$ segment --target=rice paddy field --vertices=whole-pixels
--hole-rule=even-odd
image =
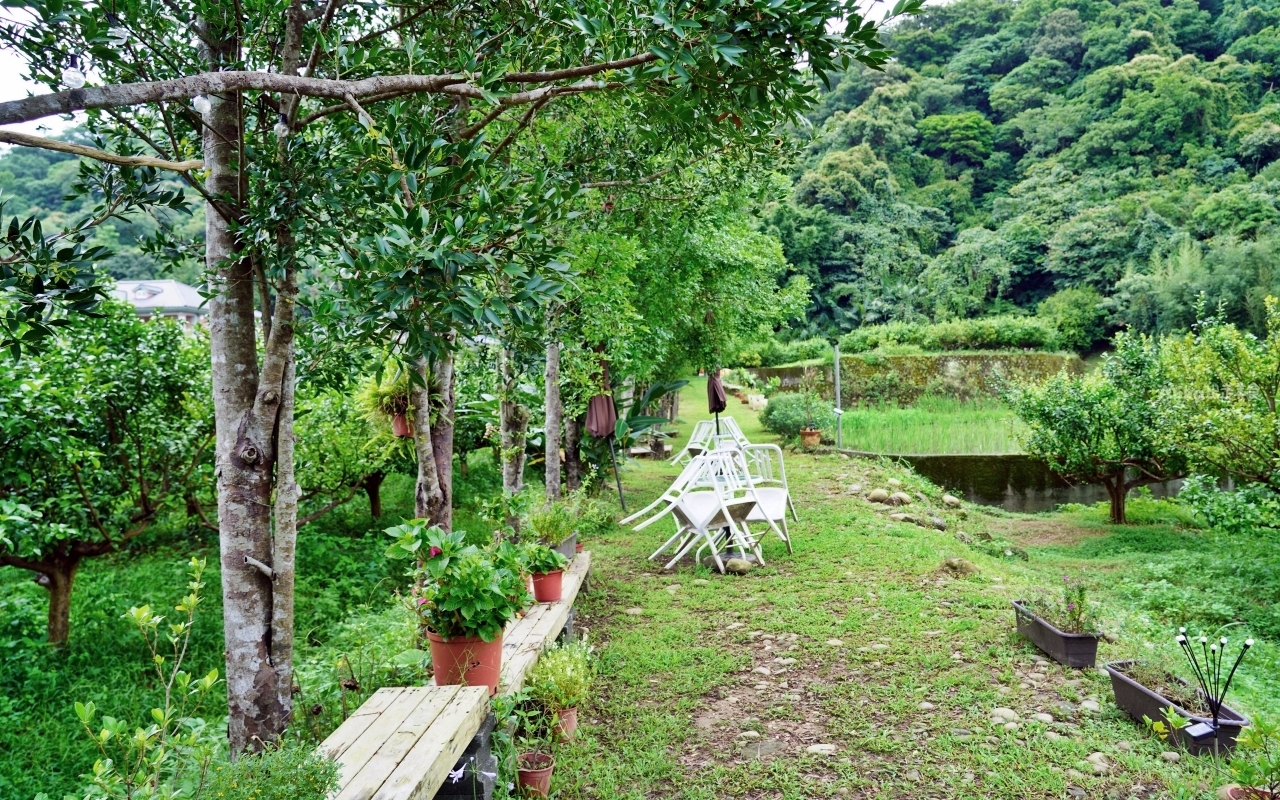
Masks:
[[[951,398],[925,396],[913,407],[900,407],[890,404],[858,407],[846,410],[842,418],[844,447],[852,450],[890,454],[987,455],[1021,453],[1019,438],[1025,429],[1008,407],[996,400],[959,401]]]

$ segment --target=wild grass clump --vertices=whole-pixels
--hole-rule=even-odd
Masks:
[[[1008,407],[995,400],[962,401],[946,397],[926,395],[914,406],[903,408],[890,403],[862,406],[846,410],[842,418],[844,444],[846,448],[869,452],[901,454],[1005,454],[1022,452],[1018,440],[1023,427]]]

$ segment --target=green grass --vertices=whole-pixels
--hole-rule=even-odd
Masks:
[[[961,401],[943,397],[924,396],[916,406],[901,408],[895,405],[863,406],[847,410],[842,418],[844,448],[867,452],[891,454],[1004,454],[1021,452],[1018,438],[1024,427],[1009,408],[996,400]]]

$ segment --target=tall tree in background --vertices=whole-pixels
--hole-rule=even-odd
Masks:
[[[499,271],[514,263],[533,277],[551,251],[536,229],[554,213],[559,190],[551,177],[586,169],[587,163],[549,165],[543,176],[476,171],[476,161],[495,165],[543,107],[591,94],[607,94],[634,117],[639,135],[686,143],[690,152],[765,146],[775,125],[794,117],[815,95],[800,65],[822,76],[857,59],[877,67],[888,57],[877,41],[877,27],[837,0],[766,0],[687,2],[514,3],[401,6],[294,0],[282,5],[128,1],[108,9],[85,2],[31,0],[0,28],[0,42],[26,59],[31,76],[54,91],[0,104],[0,126],[84,110],[101,143],[74,152],[109,163],[125,184],[139,167],[175,170],[206,201],[205,262],[212,292],[210,322],[231,752],[270,741],[288,726],[292,711],[293,579],[298,489],[293,473],[294,331],[298,291],[308,265],[345,257],[344,282],[375,302],[354,315],[365,330],[401,343],[412,361],[447,351],[435,308],[423,308],[416,291],[424,282],[453,297],[476,318],[500,315],[491,298],[470,296],[457,271],[480,261]],[[40,338],[44,319],[89,305],[96,286],[91,253],[48,256],[50,237],[33,229],[20,252],[4,246],[7,340]],[[64,143],[3,131],[4,142],[66,150]],[[524,203],[516,197],[531,184],[547,190]],[[399,263],[388,257],[400,245],[416,255]],[[895,11],[913,12],[923,0],[902,0]],[[505,186],[505,199],[491,204],[493,186]]]

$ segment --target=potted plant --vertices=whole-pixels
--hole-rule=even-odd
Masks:
[[[1024,600],[1013,601],[1018,632],[1059,663],[1074,668],[1086,668],[1095,666],[1098,640],[1101,636],[1093,605],[1088,602],[1086,588],[1083,583],[1064,575],[1061,598],[1045,598],[1029,602]]]
[[[812,395],[806,394],[804,406],[806,417],[805,425],[801,429],[799,433],[802,447],[811,448],[816,447],[820,444],[821,438],[821,431],[814,425],[813,412],[813,406],[815,401]]]
[[[586,701],[595,673],[592,657],[592,649],[584,639],[555,646],[545,651],[528,676],[526,685],[529,696],[542,705],[555,720],[554,731],[563,739],[572,739],[577,728],[577,713],[579,705]]]
[[[568,560],[562,553],[541,543],[526,543],[523,554],[526,567],[532,578],[534,599],[540,603],[552,603],[560,601],[562,594],[562,584],[563,572]]]
[[[387,530],[396,541],[387,551],[392,558],[415,558],[417,563],[415,588],[411,598],[412,606],[429,641],[434,677],[436,685],[462,684],[487,686],[491,696],[496,693],[500,673],[503,629],[527,604],[528,599],[522,577],[509,565],[507,557],[465,543],[463,531],[445,532],[438,526],[427,526],[426,520],[416,520]]]
[[[555,502],[529,512],[527,528],[532,532],[538,541],[558,551],[568,559],[572,559],[575,549],[577,535],[576,531],[577,519],[567,504]]]
[[[398,438],[408,438],[413,436],[413,427],[408,417],[409,403],[409,385],[407,372],[397,369],[393,375],[385,378],[372,378],[361,391],[358,399],[361,405],[374,415],[391,420],[392,434]]]
[[[1196,641],[1189,640],[1183,627],[1175,638],[1194,675],[1195,685],[1168,673],[1166,669],[1138,661],[1109,662],[1104,667],[1110,676],[1117,705],[1137,720],[1145,722],[1160,735],[1183,747],[1193,754],[1214,753],[1233,747],[1242,730],[1250,724],[1249,720],[1223,703],[1236,670],[1253,643],[1252,639],[1246,640],[1232,665],[1226,669],[1227,637],[1211,643],[1204,635]]]
[[[517,758],[517,773],[518,783],[524,793],[544,797],[549,796],[551,779],[555,764],[555,759],[549,750],[542,743],[532,744],[527,740]]]
[[[1226,767],[1233,783],[1218,790],[1218,797],[1224,800],[1274,800],[1280,797],[1280,720],[1259,717],[1248,727],[1242,730],[1237,741],[1237,747]]]

